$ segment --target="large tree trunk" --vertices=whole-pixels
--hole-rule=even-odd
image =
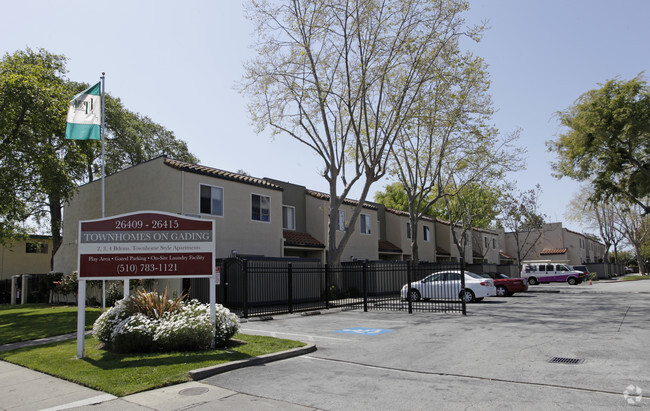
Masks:
[[[50,193],[49,196],[50,221],[51,233],[53,241],[51,261],[51,269],[53,269],[53,263],[54,253],[57,249],[61,241],[61,233],[62,211],[61,198],[55,193]]]

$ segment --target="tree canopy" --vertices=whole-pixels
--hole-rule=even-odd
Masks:
[[[626,82],[616,78],[608,81],[598,89],[591,90],[580,96],[574,105],[563,111],[558,113],[560,123],[569,130],[565,133],[560,135],[559,139],[548,143],[549,149],[557,153],[559,160],[552,165],[558,178],[565,176],[581,181],[589,181],[593,186],[593,194],[590,199],[596,202],[607,197],[617,197],[639,206],[646,214],[650,212],[650,204],[646,201],[650,194],[650,89],[643,77],[640,75]]]
[[[433,1],[427,0],[383,0],[377,1],[339,0],[325,1],[307,0],[279,1],[249,0],[246,16],[257,26],[256,58],[245,64],[246,73],[240,89],[250,97],[249,106],[253,120],[262,129],[269,125],[274,133],[282,133],[309,147],[322,161],[322,174],[329,184],[328,262],[340,262],[341,253],[350,237],[370,187],[387,173],[392,147],[407,122],[414,118],[420,98],[447,59],[457,51],[458,38],[477,35],[477,31],[465,25],[461,15],[469,6],[464,0]],[[362,186],[359,201],[342,236],[335,235],[338,209],[356,182]]]
[[[89,85],[71,81],[66,76],[66,57],[42,49],[34,50],[28,49],[4,55],[0,62],[0,241],[10,240],[27,232],[26,219],[48,220],[55,250],[60,240],[62,209],[64,203],[71,198],[78,184],[94,179],[97,174],[101,146],[99,141],[65,140],[66,115],[71,98]],[[107,172],[111,173],[162,154],[167,154],[188,161],[197,161],[189,152],[185,143],[175,139],[173,134],[147,117],[135,114],[124,108],[119,99],[107,96],[106,119],[107,128],[106,145]]]

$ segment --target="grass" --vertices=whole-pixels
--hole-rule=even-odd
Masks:
[[[646,275],[645,276],[639,275],[634,275],[632,276],[627,276],[620,279],[620,281],[629,281],[646,280],[650,280],[650,276]]]
[[[53,306],[42,304],[26,304],[24,305],[0,305],[0,345],[5,344],[54,336],[71,333],[77,331],[77,306]],[[86,329],[90,329],[101,313],[99,308],[87,308],[85,317],[86,323]]]
[[[76,359],[76,339],[34,347],[24,348],[0,353],[0,359],[17,364],[118,396],[123,396],[147,390],[189,381],[189,371],[200,368],[304,346],[303,342],[266,337],[237,334],[235,338],[246,342],[245,344],[233,342],[226,348],[198,352],[178,353],[120,354],[105,350],[99,341],[92,337],[87,337],[85,344],[85,358]]]

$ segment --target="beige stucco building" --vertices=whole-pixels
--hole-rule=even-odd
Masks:
[[[121,171],[105,178],[105,216],[110,216],[145,210],[161,211],[189,216],[213,219],[215,223],[215,255],[219,258],[229,257],[234,252],[241,255],[281,256],[283,244],[282,229],[282,188],[267,181],[212,168],[161,157]],[[67,273],[77,269],[77,246],[79,221],[101,218],[101,181],[95,181],[79,188],[65,209],[64,214],[63,241],[54,258],[54,270]]]
[[[6,245],[0,245],[0,280],[11,279],[13,275],[34,274],[46,274],[50,272],[52,251],[52,238],[48,236],[31,235],[27,239],[14,241]]]
[[[602,262],[605,256],[605,247],[602,243],[580,233],[562,227],[562,222],[544,224],[542,230],[533,230],[520,233],[520,249],[526,251],[530,250],[526,255],[522,255],[522,260],[547,260],[575,265]],[[505,247],[505,252],[512,256],[517,257],[517,246],[514,233],[501,233]]]
[[[303,186],[267,178],[261,179],[200,165],[161,157],[121,171],[105,179],[106,200],[105,215],[110,216],[141,211],[159,211],[214,220],[216,233],[215,254],[217,258],[226,258],[234,255],[254,257],[305,258],[326,261],[328,253],[329,195],[308,189]],[[461,256],[451,231],[456,232],[456,239],[464,238],[464,259],[469,264],[500,264],[503,255],[516,256],[509,233],[497,233],[489,230],[473,229],[463,234],[463,229],[438,218],[426,216],[419,221],[417,231],[411,230],[408,213],[368,202],[363,206],[351,237],[342,254],[341,262],[356,260],[411,260],[411,237],[414,233],[418,236],[419,259],[423,261],[458,261]],[[80,187],[64,210],[63,240],[54,257],[54,271],[69,273],[77,269],[77,246],[79,221],[101,218],[101,180]],[[604,246],[580,234],[562,228],[560,223],[546,224],[530,258],[550,257],[576,263],[598,261],[604,253]],[[339,240],[350,223],[357,201],[345,199],[334,222]]]

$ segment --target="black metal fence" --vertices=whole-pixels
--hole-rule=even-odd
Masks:
[[[216,289],[217,301],[242,317],[258,316],[335,308],[354,310],[383,310],[417,312],[451,312],[466,313],[466,304],[463,298],[464,278],[460,273],[464,268],[464,263],[413,263],[409,261],[360,261],[331,266],[312,261],[277,259],[246,259],[232,258],[219,261],[221,276]],[[205,279],[193,279],[190,283],[190,296],[206,303],[209,299],[209,282]]]

